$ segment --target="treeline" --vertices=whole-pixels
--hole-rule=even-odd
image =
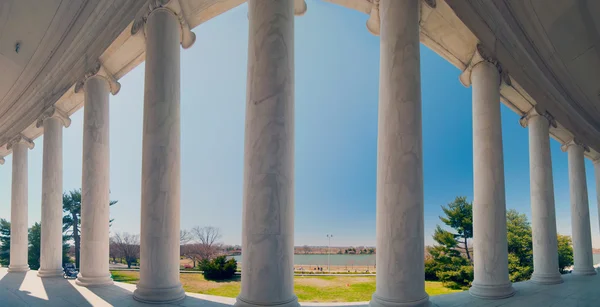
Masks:
[[[442,207],[445,216],[441,216],[440,220],[453,231],[448,231],[437,225],[433,237],[436,244],[432,247],[427,248],[428,254],[425,261],[425,274],[426,280],[438,280],[443,282],[445,286],[452,288],[468,288],[473,280],[473,251],[468,242],[473,237],[472,212],[472,203],[467,202],[466,197],[458,197],[451,203]],[[507,212],[508,266],[510,281],[515,282],[528,280],[533,272],[532,228],[526,216],[512,209]],[[558,270],[563,274],[565,268],[573,265],[573,251],[570,237],[558,234],[558,249],[559,265]]]

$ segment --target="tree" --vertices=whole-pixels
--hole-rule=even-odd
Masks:
[[[311,249],[308,245],[304,245],[302,248],[302,252],[305,254],[310,254],[311,250]]]
[[[180,230],[180,245],[184,245],[191,241],[193,238],[191,232],[185,229],[181,229],[183,230]]]
[[[193,265],[193,268],[196,268],[197,262],[201,260],[202,260],[202,252],[203,248],[197,243],[193,243],[191,244],[186,244],[181,246],[181,255],[188,259],[192,261]]]
[[[518,213],[515,209],[511,209],[507,211],[507,231],[508,253],[509,275],[512,282],[528,280],[533,272],[533,259],[532,236],[532,231],[526,215]]]
[[[468,239],[473,238],[472,209],[472,203],[467,202],[466,197],[460,196],[446,206],[442,206],[442,209],[446,216],[447,217],[439,217],[442,222],[456,231],[456,234],[453,234],[454,238],[457,242],[456,247],[460,248],[464,250],[468,260],[471,260],[471,257],[468,246]]]
[[[41,231],[42,227],[40,223],[36,222],[28,231],[28,238],[29,242],[28,253],[28,262],[30,269],[34,270],[38,270],[40,267],[41,245]],[[62,264],[66,263],[70,261],[70,259],[67,254],[70,246],[66,243],[67,237],[63,235],[62,258]]]
[[[216,241],[221,238],[220,229],[215,227],[209,226],[205,227],[201,227],[195,226],[191,231],[197,241],[199,245],[197,251],[200,259],[210,259],[218,253],[221,244]]]
[[[63,217],[63,231],[69,238],[74,240],[75,250],[75,263],[78,268],[80,264],[80,236],[81,214],[81,189],[78,190],[73,190],[63,194],[63,212],[66,213]],[[115,204],[119,201],[109,201],[109,207]],[[112,223],[111,219],[108,223]]]
[[[11,224],[5,219],[0,219],[0,264],[3,266],[8,266],[10,261],[10,228]]]
[[[40,266],[41,242],[41,224],[36,222],[29,230],[28,235],[29,242],[28,255],[28,262],[30,269],[34,270],[38,270]]]
[[[140,246],[139,235],[134,235],[126,233],[116,233],[112,239],[114,246],[121,257],[125,259],[128,268],[131,268],[132,263],[137,262],[140,252]]]
[[[203,272],[204,277],[208,280],[218,280],[231,279],[234,275],[237,269],[237,264],[236,260],[232,258],[227,261],[226,256],[222,255],[215,258],[211,260],[207,259],[203,259],[200,264],[200,268]]]
[[[561,235],[557,235],[558,246],[559,266],[559,270],[561,274],[565,274],[565,268],[573,265],[573,251],[571,239],[569,236]]]
[[[455,235],[448,231],[444,230],[438,225],[434,232],[433,239],[436,241],[437,245],[428,248],[427,251],[431,257],[425,261],[425,274],[427,279],[436,279],[442,281],[445,286],[450,288],[459,289],[468,286],[473,279],[473,268],[471,262],[466,258],[462,256],[461,252],[457,249],[458,243]]]

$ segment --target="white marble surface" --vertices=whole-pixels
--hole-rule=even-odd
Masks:
[[[575,142],[571,142],[565,145],[568,153],[569,177],[569,181],[571,208],[571,216],[572,238],[574,263],[573,270],[573,274],[588,275],[597,273],[593,267],[593,261],[591,231],[588,198],[584,159],[584,148]]]
[[[63,271],[62,266],[62,227],[63,209],[62,205],[63,185],[63,124],[59,118],[55,116],[51,116],[43,119],[44,136],[43,143],[42,197],[41,212],[41,236],[40,269],[38,273],[40,277],[62,276]]]
[[[178,17],[167,8],[157,8],[149,15],[146,26],[146,47],[142,166],[140,281],[133,296],[138,300],[157,303],[181,300],[185,295],[179,279],[179,250],[180,215],[180,32],[181,28]]]
[[[557,236],[552,167],[549,137],[549,129],[550,123],[547,118],[536,114],[528,118],[529,136],[530,191],[531,203],[531,211],[534,269],[532,280],[539,283],[548,284],[561,283],[562,279],[558,270]]]
[[[241,292],[236,301],[236,306],[298,306],[297,298],[293,292],[294,201],[294,0],[249,0],[248,5],[249,34],[248,49],[248,69],[245,134],[242,244],[243,250]]]
[[[596,189],[596,197],[598,212],[598,218],[600,223],[600,159],[593,161],[595,177]]]
[[[13,273],[7,274],[6,268],[0,268],[0,306],[21,307],[35,306],[48,307],[82,307],[98,306],[133,307],[154,306],[173,307],[177,306],[188,307],[224,307],[233,306],[235,298],[230,298],[192,293],[188,293],[185,299],[175,303],[153,304],[147,304],[134,300],[132,295],[135,285],[117,282],[105,287],[92,287],[88,288],[79,286],[74,281],[60,278],[39,278],[35,271],[24,273]],[[600,285],[600,276],[579,276],[571,274],[564,275],[564,284],[542,285],[530,282],[523,282],[515,283],[516,294],[512,297],[495,300],[482,299],[471,296],[466,292],[435,296],[430,297],[431,305],[435,307],[460,307],[464,306],[475,307],[494,306],[511,307],[534,306],[565,307],[569,306],[588,307],[595,307],[600,299],[600,294],[597,289]],[[366,307],[369,302],[355,302],[353,303],[300,303],[301,306],[338,307],[345,306]]]
[[[10,263],[9,268],[9,272],[20,272],[29,270],[28,259],[28,151],[29,145],[23,138],[19,138],[12,145],[12,179],[11,202],[11,219]]]
[[[500,298],[515,294],[508,277],[508,258],[504,170],[501,121],[499,89],[500,82],[498,69],[486,60],[474,66],[471,73],[473,108],[473,174],[474,188],[473,213],[473,245],[474,279],[470,291],[472,295],[485,298]]]
[[[424,210],[421,90],[419,27],[419,0],[400,1],[392,0],[382,0],[380,4],[381,24],[378,135],[376,213],[377,265],[376,290],[369,305],[374,307],[397,306],[429,306],[429,301],[424,286]]]
[[[84,111],[82,174],[81,249],[80,272],[77,279],[77,283],[84,286],[107,285],[112,283],[109,270],[109,224],[110,216],[109,201],[110,160],[109,143],[109,96],[110,88],[108,80],[101,76],[93,76],[85,81],[84,88]]]

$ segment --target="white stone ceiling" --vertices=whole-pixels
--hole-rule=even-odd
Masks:
[[[516,113],[523,115],[536,105],[543,110],[548,110],[556,117],[559,125],[551,131],[552,136],[562,142],[568,141],[575,135],[594,149],[587,155],[591,158],[600,157],[600,78],[600,17],[600,1],[586,0],[501,0],[491,1],[469,0],[423,0],[421,6],[421,42],[461,70],[469,64],[479,41],[497,57],[509,73],[511,84],[502,84],[501,100]],[[144,61],[144,35],[131,35],[131,27],[136,15],[145,8],[146,0],[0,0],[0,157],[10,153],[3,144],[19,133],[34,139],[43,132],[33,124],[43,110],[54,103],[69,115],[81,108],[83,96],[73,93],[74,84],[99,60],[118,79]],[[179,0],[187,22],[192,28],[241,4],[246,0]],[[374,0],[323,0],[373,16]],[[15,45],[18,41],[21,45],[17,54]]]

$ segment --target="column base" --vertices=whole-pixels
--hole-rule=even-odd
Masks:
[[[592,266],[593,267],[581,268],[574,268],[572,272],[573,275],[596,275],[597,273],[594,267]]]
[[[27,265],[9,265],[8,270],[8,272],[26,272],[30,270],[29,265],[25,264]]]
[[[546,285],[558,284],[563,283],[563,280],[560,273],[559,272],[553,273],[537,273],[534,271],[530,280],[535,283],[539,284]]]
[[[234,306],[239,307],[263,307],[267,306],[272,307],[298,307],[300,306],[298,302],[297,296],[294,295],[292,299],[287,301],[279,302],[267,302],[269,303],[261,302],[254,302],[240,297],[239,295],[236,299],[236,303],[234,305]]]
[[[37,276],[42,278],[53,277],[59,277],[63,276],[63,270],[62,268],[60,269],[40,269],[38,272]]]
[[[513,296],[516,292],[511,283],[504,284],[498,285],[482,285],[474,282],[469,290],[470,294],[475,297],[485,299],[500,299],[509,297]]]
[[[75,282],[76,282],[77,285],[85,287],[102,286],[112,285],[113,281],[110,274],[105,275],[107,276],[93,277],[85,277],[80,273],[79,273],[77,278]]]
[[[403,302],[397,301],[389,300],[382,298],[376,294],[373,294],[370,302],[369,303],[369,307],[428,307],[432,305],[429,300],[429,296],[425,293],[425,297],[415,301],[401,301]]]
[[[135,300],[145,303],[170,303],[179,301],[185,298],[185,292],[180,282],[177,286],[170,288],[149,288],[141,286],[138,283],[136,290],[132,293]]]

